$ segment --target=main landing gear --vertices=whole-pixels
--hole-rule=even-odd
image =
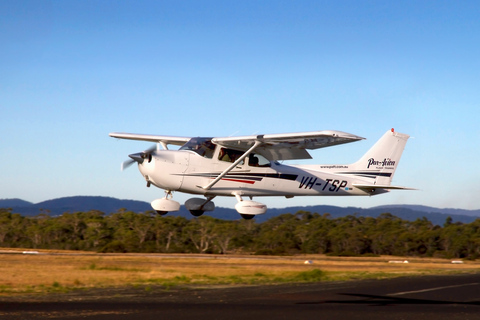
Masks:
[[[201,198],[192,198],[186,201],[185,206],[190,212],[193,216],[197,217],[202,216],[204,212],[208,211],[212,211],[216,208],[214,204],[211,200],[215,197],[208,197],[207,199]],[[151,204],[152,208],[160,215],[164,215],[170,212],[180,211],[180,203],[176,201],[172,200],[173,196],[171,191],[166,191],[164,198],[154,200]]]
[[[235,208],[242,218],[247,220],[252,219],[257,215],[263,214],[267,211],[267,207],[265,204],[251,200],[243,200],[241,194],[234,194],[238,201]],[[204,214],[204,212],[213,211],[215,208],[215,204],[211,201],[216,197],[212,196],[213,197],[201,198],[190,198],[185,203],[186,210],[187,208],[193,216],[198,217]],[[172,211],[180,211],[180,203],[176,201],[172,200],[172,191],[166,191],[164,198],[154,200],[151,204],[154,210],[160,215],[164,215]]]
[[[212,211],[216,208],[214,204],[211,200],[215,197],[208,197],[207,199],[199,198],[194,198],[188,199],[185,203],[185,207],[189,210],[192,215],[197,217],[203,215],[203,213],[208,211]]]
[[[238,202],[235,206],[235,208],[242,218],[248,220],[253,219],[256,215],[263,214],[267,211],[267,207],[265,204],[251,200],[243,200],[240,194],[234,194],[238,201]]]

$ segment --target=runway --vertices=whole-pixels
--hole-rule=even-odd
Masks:
[[[166,290],[159,288],[101,289],[63,294],[24,298],[0,298],[0,319],[143,319],[193,319],[198,320],[231,319],[364,319],[372,320],[387,319],[395,320],[406,319],[466,320],[471,319],[480,319],[480,274],[465,275],[409,277],[384,280],[370,280],[339,282],[323,282],[312,284],[228,287],[177,289]]]

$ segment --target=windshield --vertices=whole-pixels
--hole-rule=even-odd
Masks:
[[[186,144],[182,146],[179,150],[188,150],[193,151],[202,156],[208,158],[212,158],[215,149],[215,145],[211,141],[212,138],[202,138],[196,137],[198,138],[193,138],[189,140]]]

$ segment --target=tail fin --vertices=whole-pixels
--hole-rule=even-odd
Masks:
[[[388,188],[391,184],[391,182],[408,139],[410,135],[395,132],[393,128],[385,133],[365,155],[357,162],[349,166],[349,168],[354,170],[354,174],[359,176],[374,179],[371,183],[369,183],[368,187],[375,186]],[[392,186],[392,189],[397,188]],[[359,184],[357,187],[361,187]]]

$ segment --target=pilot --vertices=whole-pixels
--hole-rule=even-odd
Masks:
[[[229,162],[233,162],[232,159],[227,151],[227,149],[223,148],[221,148],[219,155],[219,160]]]
[[[205,141],[202,146],[204,148],[203,153],[204,153],[203,156],[207,158],[212,158],[215,148],[215,144],[214,144],[210,141]]]
[[[205,154],[205,148],[203,148],[202,144],[198,143],[194,146],[193,151],[194,151],[198,154],[202,156],[206,155]]]
[[[215,146],[211,141],[205,141],[201,143],[200,142],[195,144],[194,148],[193,146],[193,151],[194,151],[198,154],[204,157],[211,158],[213,155],[214,150]]]
[[[249,157],[249,165],[252,166],[259,166],[259,161],[258,157],[257,157],[253,155]]]

